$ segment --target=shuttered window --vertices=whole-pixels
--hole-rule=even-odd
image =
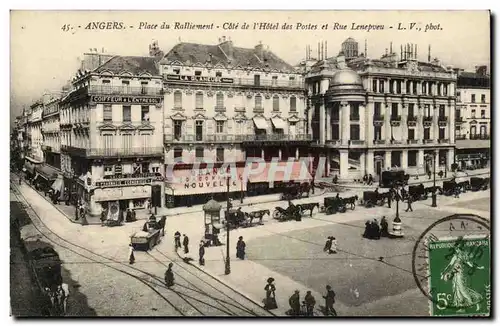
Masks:
[[[174,108],[182,108],[182,92],[180,91],[175,91],[174,94]]]
[[[103,107],[103,121],[108,122],[112,122],[112,106],[109,104],[105,104]]]
[[[276,94],[274,97],[273,95],[273,111],[279,111],[279,98]]]
[[[197,92],[195,98],[195,108],[198,109],[203,109],[203,93],[201,92]]]

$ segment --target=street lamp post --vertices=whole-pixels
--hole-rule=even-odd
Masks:
[[[432,207],[437,207],[437,204],[436,199],[437,201],[436,194],[436,153],[434,150],[433,155],[434,161],[433,159],[434,165],[434,171],[433,184],[432,201]]]
[[[396,190],[396,197],[395,195],[396,203],[396,218],[399,218],[399,202],[400,198],[398,190],[399,187],[396,187],[395,192]]]
[[[230,168],[228,165],[227,172],[227,200],[226,221],[226,229],[227,227],[226,236],[226,250],[225,271],[225,275],[229,275],[231,273],[230,264],[230,256],[229,252],[230,248],[230,229],[228,221],[229,217],[230,203],[229,195],[230,189]]]

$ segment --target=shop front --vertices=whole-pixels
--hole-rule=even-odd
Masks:
[[[118,202],[119,209],[124,211],[129,208],[132,209],[142,209],[146,207],[151,197],[151,185],[142,185],[138,186],[121,187],[101,188],[97,188],[93,190],[93,195],[90,196],[91,203],[98,207],[97,210],[107,209],[110,205],[110,204]]]
[[[216,168],[210,169],[185,169],[173,170],[170,176],[167,176],[165,184],[165,201],[168,208],[190,206],[200,204],[205,204],[208,200],[213,199],[219,201],[225,200],[227,195],[227,182],[228,174],[225,170]],[[239,199],[247,190],[247,182],[243,182],[245,167],[238,167],[234,173],[230,173],[229,189],[230,197]]]
[[[34,183],[36,188],[40,190],[47,191],[49,190],[58,177],[60,171],[46,164],[41,164],[35,168],[35,174]]]

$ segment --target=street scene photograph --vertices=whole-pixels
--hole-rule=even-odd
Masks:
[[[491,318],[491,153],[492,126],[490,11],[356,11],[10,11],[10,274],[10,314],[12,318],[117,317],[229,317],[262,318],[424,317]]]

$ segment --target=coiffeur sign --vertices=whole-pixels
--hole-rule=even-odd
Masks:
[[[182,195],[191,195],[203,193],[221,193],[227,191],[227,173],[221,169],[214,168],[212,169],[204,169],[194,170],[190,169],[184,170],[173,170],[174,177],[167,181],[175,196]],[[246,191],[246,183],[242,181],[244,170],[244,168],[237,168],[237,178],[230,178],[230,192],[242,191]]]
[[[92,95],[91,98],[91,102],[98,103],[119,103],[142,104],[157,104],[161,103],[161,97],[145,97],[123,96],[110,96]]]

